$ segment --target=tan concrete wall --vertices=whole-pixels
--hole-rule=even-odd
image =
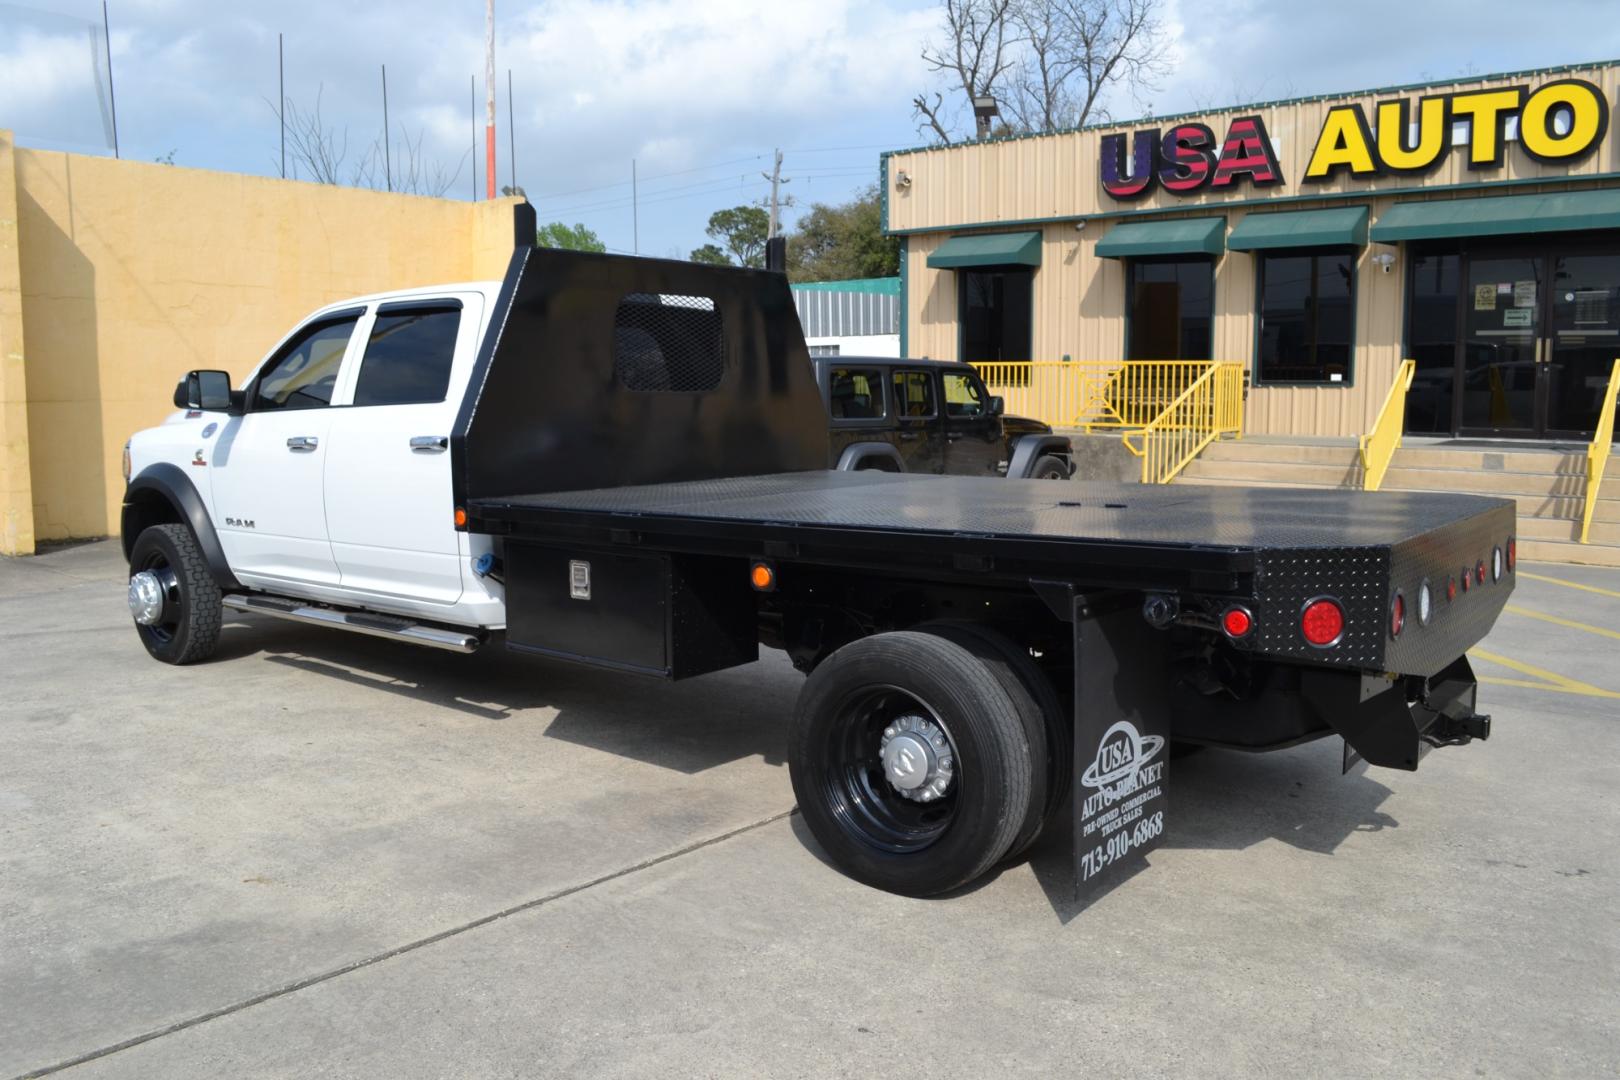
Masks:
[[[346,296],[409,286],[500,277],[513,244],[513,199],[474,204],[52,152],[21,149],[14,158],[34,536],[42,540],[116,533],[122,486],[120,452],[129,433],[160,421],[169,410],[175,381],[187,369],[215,366],[241,377],[303,314]],[[0,262],[0,306],[5,293]]]
[[[1539,165],[1510,143],[1502,169],[1468,172],[1465,148],[1453,148],[1443,166],[1427,177],[1399,176],[1308,185],[1298,183],[1329,107],[1361,101],[1371,114],[1374,102],[1424,94],[1415,90],[1228,110],[1199,117],[1221,138],[1231,116],[1261,114],[1277,151],[1286,183],[1274,188],[1179,197],[1157,190],[1137,202],[1118,203],[1102,194],[1097,172],[1101,135],[1174,123],[1163,119],[1113,128],[895,154],[888,159],[890,229],[924,229],[907,236],[905,314],[909,355],[958,359],[956,273],[928,269],[926,257],[950,236],[1039,228],[1043,238],[1041,265],[1035,274],[1033,360],[1118,359],[1124,355],[1126,326],[1124,262],[1095,256],[1096,242],[1120,221],[1223,216],[1230,231],[1250,212],[1366,205],[1374,222],[1399,201],[1614,185],[1597,174],[1620,172],[1620,117],[1611,117],[1610,132],[1593,155],[1577,166]],[[1246,404],[1246,430],[1256,434],[1349,436],[1364,433],[1377,415],[1398,367],[1404,330],[1404,251],[1388,274],[1371,264],[1371,247],[1362,248],[1356,268],[1355,331],[1351,384],[1314,387],[1252,387]],[[1256,265],[1249,253],[1228,251],[1216,261],[1212,358],[1253,366],[1256,344]],[[1501,85],[1538,86],[1556,79],[1581,77],[1602,87],[1613,109],[1620,90],[1620,65],[1598,65],[1544,76],[1481,80],[1435,88],[1429,93],[1450,93]],[[1421,189],[1474,182],[1486,185],[1466,192]],[[1488,184],[1506,179],[1521,182],[1493,193]],[[1107,216],[1146,210],[1165,210],[1145,217]],[[1311,199],[1336,193],[1361,195],[1356,199]],[[1028,223],[1033,219],[1065,216],[1069,221]],[[903,189],[894,182],[902,170],[911,180]],[[1543,177],[1560,183],[1524,183]],[[1402,188],[1400,197],[1377,193]]]
[[[27,417],[27,398],[16,194],[13,142],[9,133],[0,130],[0,554],[28,554],[34,550],[34,539]]]

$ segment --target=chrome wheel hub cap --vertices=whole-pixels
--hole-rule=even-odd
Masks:
[[[157,625],[162,621],[165,610],[168,589],[173,580],[172,574],[166,571],[142,571],[130,577],[128,585],[128,603],[131,614],[137,624],[147,626]]]
[[[908,799],[919,802],[932,802],[946,794],[954,778],[955,752],[947,733],[938,723],[919,715],[907,715],[894,720],[885,728],[880,745],[880,754],[885,777],[897,793]]]

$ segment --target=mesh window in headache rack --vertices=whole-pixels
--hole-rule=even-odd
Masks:
[[[632,293],[625,296],[616,307],[614,332],[614,360],[617,380],[628,390],[654,392],[697,392],[713,390],[719,385],[726,366],[725,345],[720,313],[712,299],[705,297]]]

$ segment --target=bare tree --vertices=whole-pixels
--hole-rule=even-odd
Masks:
[[[322,183],[397,192],[441,197],[455,184],[471,153],[470,146],[461,156],[453,170],[438,159],[430,159],[423,151],[424,133],[419,129],[414,136],[401,125],[399,144],[392,146],[392,159],[385,159],[385,141],[380,134],[345,171],[344,164],[348,156],[348,130],[327,125],[322,114],[323,86],[318,86],[313,108],[301,109],[291,97],[284,100],[288,157],[292,158],[292,176],[298,179],[302,168],[303,178]],[[283,115],[267,100],[279,121]]]
[[[348,135],[346,127],[341,133],[325,124],[321,112],[324,86],[319,85],[312,110],[300,109],[290,97],[284,101],[285,115],[271,103],[272,110],[285,124],[288,154],[293,159],[293,177],[297,176],[301,164],[307,178],[316,182],[335,185],[339,184],[343,162],[347,155]]]
[[[923,57],[935,71],[949,73],[952,94],[997,96],[1011,131],[1048,132],[1107,118],[1107,91],[1120,84],[1134,92],[1150,88],[1167,69],[1167,42],[1160,16],[1164,0],[945,0],[945,46],[926,46]],[[943,93],[919,94],[912,102],[917,115],[944,142],[952,138],[946,119]]]
[[[960,90],[971,110],[973,97],[993,94],[998,81],[1012,65],[1007,46],[1012,27],[1009,16],[1014,0],[945,0],[944,45],[926,44],[921,55],[932,70],[948,75],[952,97]],[[950,141],[944,94],[919,93],[913,100],[915,115],[927,123],[918,126],[930,128],[944,142]]]

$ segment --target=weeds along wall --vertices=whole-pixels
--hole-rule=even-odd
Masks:
[[[307,312],[347,296],[427,284],[500,278],[512,253],[515,198],[472,203],[20,148],[0,130],[0,553],[28,554],[37,542],[116,533],[123,486],[119,461],[127,435],[164,419],[179,375],[193,368],[223,368],[239,379]]]

